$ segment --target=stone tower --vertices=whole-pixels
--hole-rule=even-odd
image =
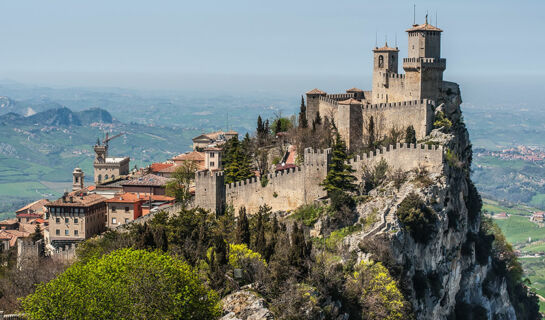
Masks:
[[[391,79],[395,77],[398,73],[398,57],[399,51],[397,47],[395,48],[389,47],[387,43],[383,47],[379,48],[377,47],[373,50],[374,56],[373,79],[373,90],[372,88],[373,95],[372,99],[373,103],[386,103],[392,100],[390,96],[396,100],[398,94],[395,91],[399,90],[398,86],[394,85],[390,85]]]
[[[105,163],[106,161],[108,150],[108,145],[106,144],[102,144],[101,145],[100,140],[97,139],[97,145],[96,143],[94,147],[95,155],[95,159],[94,163]]]
[[[81,168],[78,167],[74,169],[73,174],[73,180],[72,191],[76,191],[84,189],[84,173]]]
[[[441,59],[441,36],[442,30],[428,23],[426,16],[426,23],[421,25],[413,25],[413,27],[407,30],[408,34],[408,58],[403,59],[403,68],[406,74],[406,89],[409,94],[409,98],[416,100],[425,99],[436,100],[442,88],[443,76],[443,72],[446,67],[446,59]]]

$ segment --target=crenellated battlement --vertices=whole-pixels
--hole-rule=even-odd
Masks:
[[[200,178],[213,177],[220,177],[224,176],[224,172],[222,171],[215,171],[203,170],[201,171],[197,171],[196,174],[196,178]]]
[[[336,94],[327,94],[327,98],[338,101],[340,101],[345,100],[356,97],[354,93],[340,93]]]
[[[425,99],[420,99],[422,100],[417,100],[398,102],[387,103],[369,104],[363,105],[363,110],[370,109],[382,109],[392,108],[415,107],[419,107],[424,105],[427,106],[434,106],[435,104],[433,101]]]

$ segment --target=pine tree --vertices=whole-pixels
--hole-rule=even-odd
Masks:
[[[239,211],[239,214],[237,222],[237,243],[242,244],[250,245],[250,239],[249,222],[246,213],[246,209],[245,207],[241,207]]]
[[[262,210],[260,210],[257,215],[256,232],[256,236],[254,248],[256,251],[262,254],[265,254],[266,250],[265,228],[264,223],[264,217],[261,211]]]
[[[32,235],[32,240],[35,244],[38,241],[43,239],[43,237],[40,226],[39,224],[36,224],[34,232]]]
[[[405,142],[409,144],[415,144],[416,142],[416,133],[414,128],[411,124],[408,128],[407,126],[405,137]]]
[[[320,115],[319,111],[317,111],[315,118],[313,121],[313,130],[317,129],[315,128],[321,125],[322,123],[322,119]]]
[[[230,183],[247,179],[254,176],[249,155],[245,153],[237,137],[230,140],[230,145],[226,148],[226,152],[224,160],[225,183]]]
[[[345,192],[356,191],[357,187],[355,183],[356,179],[352,174],[355,171],[347,161],[349,158],[345,143],[337,132],[334,146],[333,147],[331,159],[330,168],[324,181],[320,185],[327,191],[329,196],[335,191]]]
[[[299,124],[298,122],[299,128],[303,128],[303,129],[308,127],[308,121],[306,115],[306,109],[305,102],[303,96],[301,96],[301,103],[299,117]]]

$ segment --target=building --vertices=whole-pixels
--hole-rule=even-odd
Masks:
[[[88,193],[85,189],[77,192],[67,193],[59,199],[46,204],[49,223],[48,227],[49,243],[56,248],[63,247],[82,241],[104,231],[106,224],[106,199],[100,195]]]
[[[94,147],[95,154],[94,167],[94,180],[95,184],[99,184],[105,182],[109,180],[114,180],[120,176],[129,174],[130,158],[128,157],[108,157],[108,147],[109,149],[108,141],[112,139],[107,137],[104,141],[105,141],[102,145],[99,139]]]
[[[171,159],[170,160],[176,165],[181,165],[187,162],[190,162],[194,164],[197,168],[197,170],[203,170],[205,167],[205,153],[203,152],[197,151],[193,151],[191,152],[187,152],[176,156]]]
[[[45,216],[46,207],[44,206],[50,201],[47,199],[40,199],[29,204],[21,208],[16,211],[16,217],[19,223],[30,223],[35,220],[39,218],[44,218]]]
[[[193,143],[193,150],[200,151],[207,147],[211,145],[219,145],[223,144],[227,141],[237,136],[238,136],[238,132],[230,130],[226,132],[221,131],[211,132],[213,133],[202,134],[192,139]]]
[[[408,57],[402,60],[404,74],[398,73],[398,69],[400,61],[398,48],[389,47],[387,43],[382,47],[374,47],[373,52],[373,83],[371,91],[366,91],[356,88],[347,89],[345,93],[336,93],[330,94],[318,89],[311,90],[306,93],[307,103],[307,119],[311,122],[318,116],[327,117],[335,123],[348,148],[352,150],[358,150],[362,145],[363,140],[370,135],[368,131],[369,123],[373,120],[376,135],[381,138],[387,134],[391,128],[395,128],[404,132],[409,125],[414,127],[417,139],[421,139],[430,133],[433,128],[433,107],[439,104],[443,93],[458,86],[451,83],[443,81],[443,73],[446,68],[446,59],[441,57],[441,36],[442,30],[428,23],[426,17],[426,23],[419,25],[414,25],[407,30],[408,38]]]
[[[76,167],[73,172],[73,178],[72,191],[76,191],[84,189],[84,177],[85,175],[81,168],[77,167]]]
[[[173,162],[167,162],[163,163],[152,163],[149,167],[149,173],[160,175],[161,171],[170,167],[174,166],[176,164]]]
[[[129,180],[122,183],[123,193],[140,193],[144,194],[147,193],[155,195],[165,195],[166,191],[166,185],[171,179],[160,176],[152,174],[147,174],[147,175]]]
[[[160,195],[133,193],[124,193],[118,195],[111,199],[106,200],[107,208],[107,228],[114,228],[120,225],[125,224],[149,213],[152,209],[160,207],[164,205],[173,203],[175,199],[171,197]]]
[[[221,148],[215,147],[208,147],[204,149],[205,157],[205,169],[214,171],[223,169],[222,168],[222,155],[223,153]]]

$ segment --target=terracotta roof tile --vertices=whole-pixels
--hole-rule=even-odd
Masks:
[[[327,93],[316,88],[314,89],[313,89],[307,92],[306,94],[325,94]]]
[[[47,199],[41,199],[36,201],[35,201],[17,210],[16,213],[23,212],[21,211],[26,211],[30,209],[32,211],[41,211],[41,210],[45,204],[49,202],[49,200]]]
[[[171,159],[174,161],[186,161],[184,160],[193,161],[203,161],[205,160],[205,156],[203,152],[193,151],[192,152],[188,152],[183,154],[181,154]]]
[[[174,165],[173,163],[152,163],[150,167],[151,171],[154,172],[159,172],[164,169],[165,169]]]
[[[413,27],[409,29],[406,30],[406,32],[423,31],[430,31],[443,32],[443,30],[432,25],[427,23],[419,25],[413,25]]]
[[[55,206],[78,207],[88,207],[105,201],[105,198],[97,194],[87,194],[83,193],[82,195],[76,195],[72,196],[72,202],[70,202],[70,196],[66,197],[66,201],[60,198],[47,204],[46,206]]]
[[[358,88],[354,88],[356,87],[346,90],[346,92],[363,92],[363,90]]]
[[[148,174],[142,177],[133,179],[122,183],[123,186],[165,186],[168,182],[171,179],[152,174]]]

